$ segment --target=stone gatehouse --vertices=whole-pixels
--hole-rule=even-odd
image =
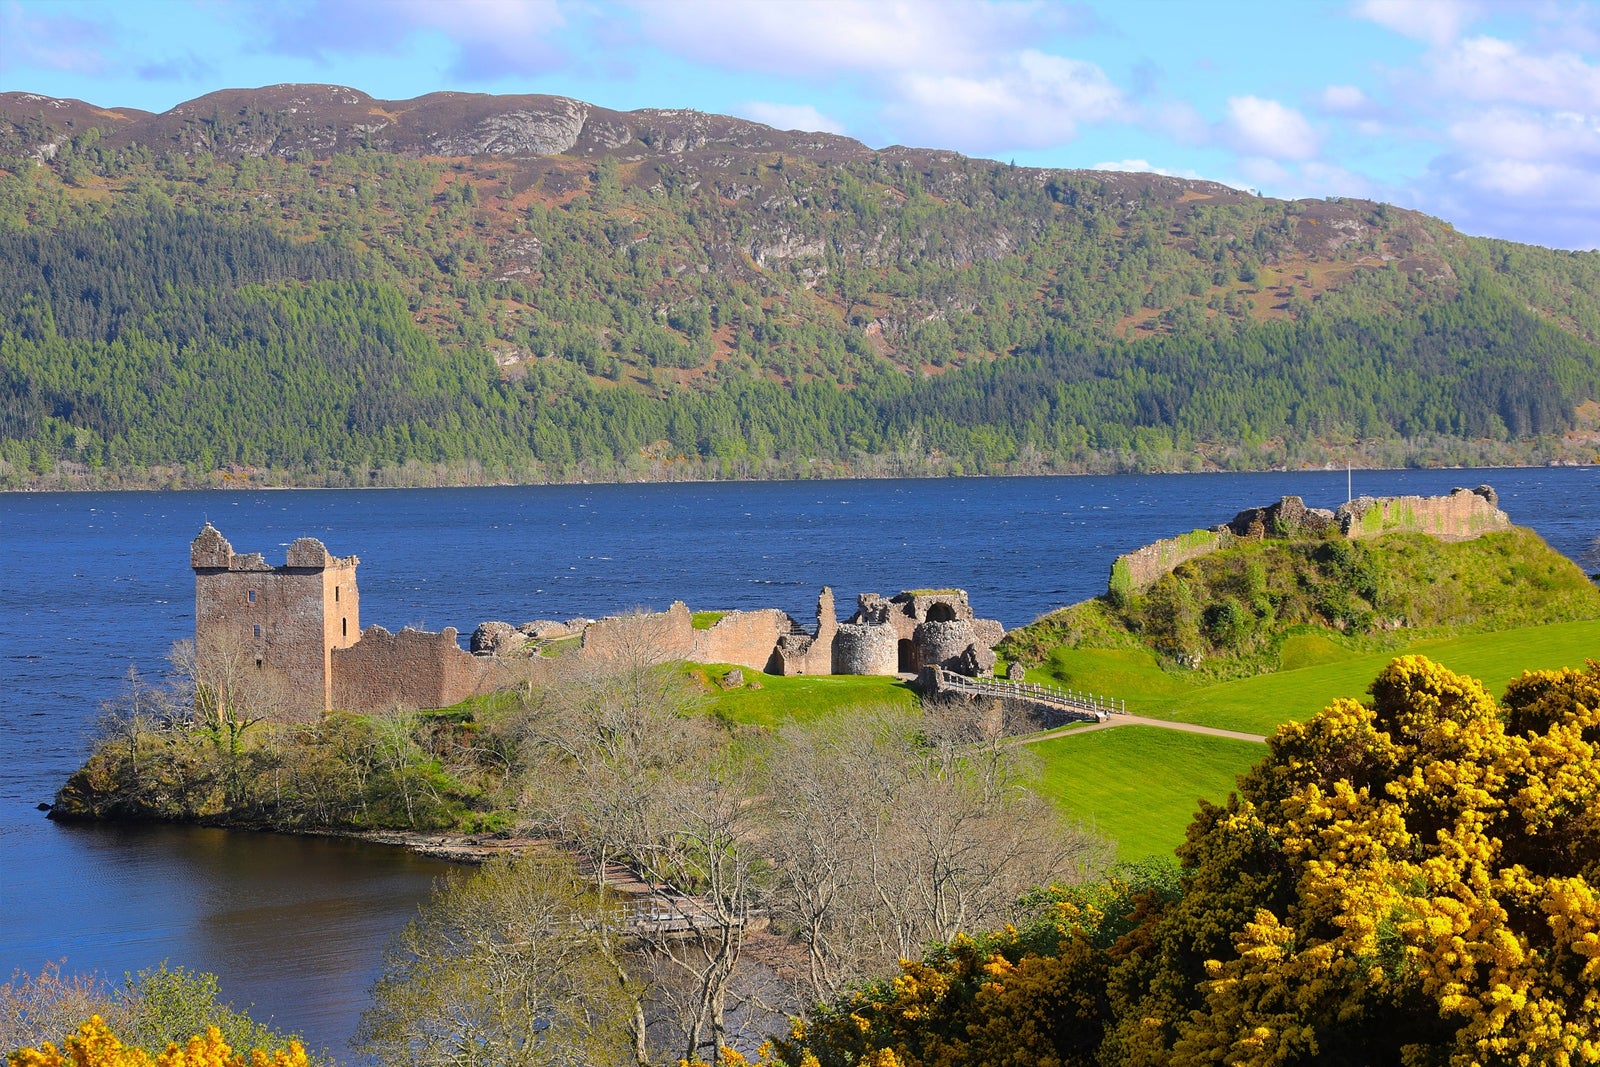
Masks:
[[[889,598],[863,593],[851,618],[839,622],[831,589],[822,589],[810,630],[779,609],[711,613],[699,626],[685,603],[677,601],[666,611],[567,622],[483,623],[472,634],[469,651],[462,649],[454,627],[435,633],[407,627],[394,634],[378,625],[361,630],[355,556],[335,557],[315,537],[295,540],[282,567],[270,566],[260,553],[238,554],[209,522],[190,546],[196,585],[196,649],[201,677],[272,718],[288,721],[312,719],[334,708],[361,713],[448,706],[477,695],[538,679],[553,666],[547,652],[603,657],[635,655],[707,663],[728,663],[776,675],[823,674],[883,675],[912,674],[933,665],[975,676],[992,672],[1003,625],[974,616],[965,591],[957,589],[907,591]]]

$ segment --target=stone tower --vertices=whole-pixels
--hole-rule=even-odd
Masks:
[[[290,545],[284,567],[271,567],[260,553],[238,554],[216,528],[207,523],[191,545],[191,563],[196,579],[195,638],[198,674],[201,680],[252,707],[252,713],[275,719],[311,719],[331,709],[333,688],[332,650],[351,646],[360,638],[359,599],[355,573],[358,557],[332,557],[319,539],[302,537]]]

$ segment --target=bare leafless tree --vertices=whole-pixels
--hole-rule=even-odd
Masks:
[[[747,924],[756,904],[757,833],[746,776],[729,757],[725,737],[697,710],[701,697],[685,677],[640,639],[607,656],[588,654],[561,662],[547,687],[536,692],[523,727],[530,750],[522,810],[528,822],[563,839],[586,858],[600,881],[618,864],[642,881],[647,891],[633,935],[652,965],[670,973],[673,980],[658,985],[658,992],[677,991],[687,995],[666,997],[673,1005],[673,1058],[713,1058],[727,1038],[727,1005]]]
[[[612,903],[576,871],[568,858],[548,852],[493,859],[481,869],[444,878],[419,916],[394,940],[357,1039],[360,1050],[381,1062],[450,1067],[490,1063],[507,1065],[626,1064],[633,1058],[626,1047],[631,991],[612,982],[607,946],[615,923]]]
[[[898,959],[917,956],[928,943],[999,925],[1015,917],[1016,901],[1034,886],[1089,875],[1110,859],[1105,842],[1063,824],[1053,807],[1027,789],[1019,753],[962,725],[891,708],[859,709],[814,726],[791,728],[764,750],[748,739],[735,746],[711,719],[695,712],[700,697],[680,669],[659,663],[644,643],[614,658],[587,654],[559,664],[546,688],[535,691],[522,722],[523,818],[585,856],[598,877],[622,868],[644,882],[647,915],[632,931],[651,973],[654,1007],[653,1044],[675,1058],[711,1060],[730,1039],[730,1009],[742,1005],[740,963],[752,921],[767,910],[806,947],[806,963],[798,994],[808,1001],[834,996],[855,979],[887,972]],[[661,1040],[664,1014],[671,1017],[672,1040]]]
[[[117,1002],[102,980],[93,975],[62,974],[60,963],[52,962],[44,965],[37,975],[17,971],[0,989],[0,1049],[11,1051],[40,1045],[47,1041],[60,1046],[66,1036],[96,1013],[107,1019],[114,1018]]]
[[[225,795],[230,806],[240,800],[245,733],[260,722],[286,719],[287,691],[284,681],[259,667],[246,641],[232,634],[214,634],[201,654],[192,640],[175,641],[169,654],[177,702],[190,708],[192,727],[211,736]]]
[[[775,913],[807,946],[806,993],[815,998],[830,998],[854,979],[888,970],[897,959],[917,957],[930,941],[946,941],[959,932],[994,928],[1013,918],[1017,900],[1032,886],[1090,876],[1111,860],[1109,844],[1082,830],[1065,825],[1050,804],[1027,789],[1016,751],[1000,743],[979,741],[973,732],[922,719],[895,708],[867,708],[816,725],[789,728],[768,761],[773,826],[769,850],[779,875],[773,903]]]

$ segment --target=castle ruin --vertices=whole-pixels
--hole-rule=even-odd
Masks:
[[[701,626],[681,600],[665,611],[568,622],[483,623],[472,633],[470,651],[461,649],[455,628],[433,633],[407,627],[396,634],[376,625],[361,631],[355,556],[333,557],[317,538],[299,538],[290,546],[284,567],[272,567],[260,553],[239,554],[209,522],[190,546],[196,585],[195,642],[199,677],[267,717],[287,721],[309,720],[334,709],[363,713],[443,707],[540,677],[552,667],[547,650],[569,655],[732,664],[770,674],[912,675],[931,665],[975,676],[992,672],[995,645],[1005,633],[1000,622],[976,618],[963,589],[909,591],[890,598],[863,593],[850,620],[838,622],[833,592],[825,587],[818,598],[814,629],[808,630],[776,608],[720,613]]]
[[[1286,496],[1273,504],[1241,511],[1230,522],[1159,541],[1118,557],[1113,563],[1108,588],[1114,596],[1141,592],[1183,563],[1225,548],[1240,540],[1270,537],[1339,536],[1351,539],[1366,539],[1394,533],[1423,533],[1444,541],[1470,540],[1491,532],[1513,529],[1509,517],[1498,506],[1498,495],[1491,486],[1481,485],[1474,489],[1456,488],[1446,496],[1359,497],[1333,510],[1307,507],[1299,496]]]

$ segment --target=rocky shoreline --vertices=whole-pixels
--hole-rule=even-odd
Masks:
[[[284,832],[344,838],[406,849],[418,855],[462,864],[481,864],[498,855],[520,853],[541,845],[552,844],[547,839],[522,836],[499,837],[491,835],[434,831],[378,830],[314,830]]]

